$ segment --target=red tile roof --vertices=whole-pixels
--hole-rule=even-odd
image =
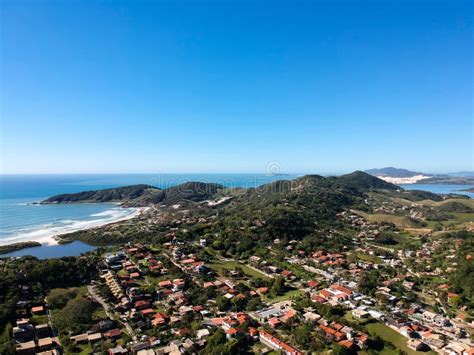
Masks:
[[[281,341],[277,338],[275,337],[263,330],[261,330],[260,333],[260,337],[265,339],[268,342],[273,344],[277,347],[283,350],[286,354],[297,355],[303,355],[303,353],[298,350],[290,345]]]
[[[274,327],[282,322],[277,318],[275,317],[268,319],[268,324],[273,327]]]
[[[317,287],[319,284],[320,283],[314,280],[311,280],[307,282],[308,287],[313,288]]]
[[[145,309],[139,312],[143,315],[149,315],[154,313],[155,312],[152,308],[149,308]]]
[[[236,334],[238,331],[237,329],[233,328],[229,328],[226,332],[227,334],[232,335]]]
[[[349,349],[353,347],[354,345],[352,341],[348,340],[341,340],[343,341],[339,341],[338,344],[344,347]]]
[[[113,329],[104,333],[105,336],[109,338],[119,337],[122,333],[120,329]]]
[[[36,313],[43,312],[44,311],[44,307],[42,306],[35,306],[37,307],[32,307],[31,311],[32,313]]]

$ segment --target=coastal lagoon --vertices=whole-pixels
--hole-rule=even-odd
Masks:
[[[40,259],[57,258],[69,256],[76,256],[93,250],[97,248],[87,244],[80,241],[76,241],[67,244],[45,245],[18,250],[10,253],[0,255],[0,258],[11,257],[32,256],[36,257]]]

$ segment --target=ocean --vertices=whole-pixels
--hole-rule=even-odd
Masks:
[[[98,226],[133,216],[138,210],[131,208],[122,208],[113,203],[49,205],[43,205],[33,204],[56,194],[102,189],[135,184],[147,184],[162,188],[172,186],[189,181],[197,181],[219,183],[227,187],[255,187],[277,180],[294,178],[298,175],[235,174],[119,174],[115,175],[0,175],[0,245],[23,241],[35,240],[45,244],[50,243],[47,247],[31,248],[8,254],[13,256],[32,255],[42,258],[46,257],[76,255],[94,248],[78,241],[68,245],[51,245],[52,236]],[[420,189],[438,193],[462,193],[474,198],[474,193],[458,191],[472,186],[456,185],[419,185],[401,185],[407,189]]]

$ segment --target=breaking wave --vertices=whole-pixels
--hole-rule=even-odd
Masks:
[[[50,245],[57,244],[54,237],[59,235],[102,226],[111,223],[132,218],[136,216],[142,209],[138,208],[126,208],[116,207],[99,213],[91,214],[86,220],[74,219],[60,219],[52,223],[41,224],[25,228],[18,229],[8,236],[3,236],[0,240],[0,244],[8,244],[26,241],[37,241],[41,243]]]

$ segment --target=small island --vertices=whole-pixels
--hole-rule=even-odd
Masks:
[[[470,187],[470,188],[458,190],[461,191],[466,192],[470,192],[474,193],[474,187]]]

